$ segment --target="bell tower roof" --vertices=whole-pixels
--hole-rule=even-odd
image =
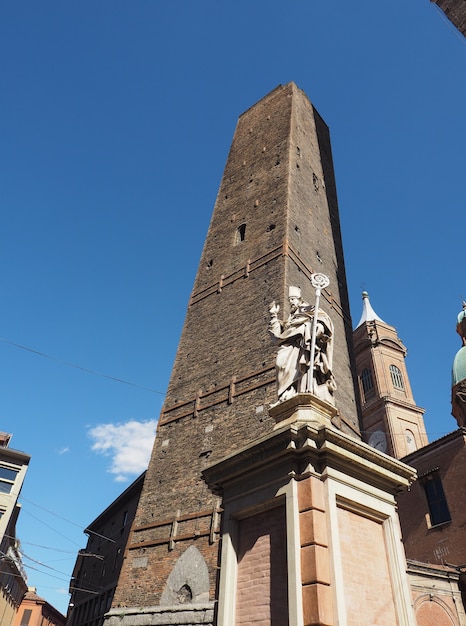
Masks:
[[[385,323],[375,312],[370,303],[369,294],[365,291],[362,292],[363,306],[363,310],[361,318],[356,328],[359,328],[363,323],[377,320],[381,322]]]

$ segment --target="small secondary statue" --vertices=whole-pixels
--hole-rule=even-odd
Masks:
[[[333,355],[333,324],[329,316],[319,308],[320,291],[330,283],[325,274],[312,274],[311,281],[316,290],[316,301],[315,307],[302,300],[300,287],[289,286],[290,313],[286,321],[279,320],[278,315],[280,308],[274,301],[270,306],[269,332],[273,335],[275,342],[279,345],[276,362],[276,371],[278,390],[278,401],[274,406],[291,398],[300,393],[311,393],[334,406],[333,392],[337,389],[332,369]]]

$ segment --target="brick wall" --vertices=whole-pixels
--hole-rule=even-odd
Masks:
[[[253,624],[257,626],[269,626],[273,624],[288,625],[288,598],[286,550],[286,524],[284,507],[278,507],[239,521],[238,572],[236,602],[236,626],[244,626]]]
[[[417,469],[420,479],[414,483],[409,492],[399,495],[397,499],[403,538],[407,558],[434,564],[450,563],[460,565],[466,563],[466,483],[464,479],[466,466],[465,432],[458,430],[402,459]],[[423,476],[432,471],[438,471],[442,484],[451,518],[449,522],[431,528],[429,522],[429,508],[423,485]]]
[[[416,611],[416,620],[417,626],[455,626],[460,623],[451,618],[449,614],[443,606],[437,602],[428,600],[420,604]],[[452,609],[453,615],[456,611],[454,605]]]
[[[388,562],[382,524],[345,509],[338,508],[338,520],[344,593],[347,612],[347,626],[392,626],[397,623],[392,590],[388,567]]]

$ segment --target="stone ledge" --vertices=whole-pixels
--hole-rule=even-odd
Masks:
[[[204,604],[188,604],[169,606],[131,607],[113,608],[105,615],[104,626],[195,626],[201,624],[205,626],[213,626],[214,620],[214,602],[209,602]]]

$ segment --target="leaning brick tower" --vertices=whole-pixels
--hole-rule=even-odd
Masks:
[[[334,397],[338,412],[332,423],[344,434],[359,439],[358,412],[355,398],[351,349],[352,335],[335,184],[328,128],[304,93],[293,83],[278,87],[240,116],[222,179],[196,277],[164,405],[159,420],[154,447],[109,620],[117,619],[120,625],[141,623],[172,624],[174,610],[180,623],[209,623],[208,610],[217,597],[221,500],[211,492],[200,474],[209,466],[233,454],[256,439],[272,433],[274,424],[267,407],[276,400],[275,351],[267,329],[270,303],[275,299],[286,316],[288,289],[290,285],[301,287],[303,298],[312,304],[315,291],[309,279],[314,271],[328,275],[331,284],[322,294],[320,307],[334,320],[334,372],[338,387]],[[149,611],[153,621],[136,621]],[[186,618],[181,617],[180,605],[186,606]]]

